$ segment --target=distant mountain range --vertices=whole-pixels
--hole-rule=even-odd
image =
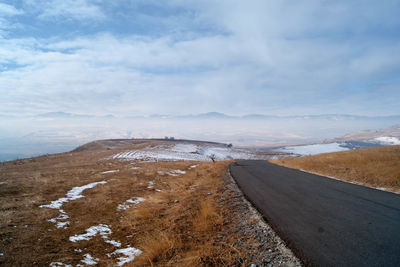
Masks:
[[[153,114],[148,116],[127,116],[117,117],[110,114],[102,116],[97,116],[85,114],[75,114],[63,112],[49,112],[47,113],[39,114],[33,117],[40,118],[106,118],[111,119],[115,118],[136,119],[236,119],[255,120],[278,119],[303,119],[310,120],[314,119],[335,120],[348,120],[371,119],[396,119],[400,120],[400,115],[384,116],[363,116],[359,115],[339,114],[331,114],[309,115],[280,116],[275,115],[255,114],[249,114],[241,116],[237,116],[229,115],[223,113],[217,112],[211,112],[198,114],[176,115],[157,114]]]

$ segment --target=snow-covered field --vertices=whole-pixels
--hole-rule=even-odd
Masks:
[[[323,153],[328,153],[332,152],[345,151],[350,149],[345,147],[344,147],[339,143],[330,143],[326,144],[317,144],[298,146],[290,146],[278,149],[276,150],[278,151],[296,154],[301,155],[313,155]]]
[[[295,146],[289,146],[281,148],[276,149],[276,151],[291,153],[302,156],[309,155],[314,155],[323,153],[327,153],[343,151],[359,148],[363,148],[375,146],[400,145],[400,140],[398,137],[388,136],[383,136],[368,140],[357,142],[348,141],[342,142],[337,142],[322,144],[315,144]],[[354,146],[353,142],[358,144],[358,146]]]
[[[184,144],[177,144],[173,146],[163,145],[145,149],[128,151],[116,154],[111,157],[111,159],[136,160],[157,161],[209,161],[213,158],[216,160],[245,159],[256,159],[260,158],[258,155],[250,151],[219,146],[202,145]]]
[[[382,136],[383,137],[378,137],[372,140],[374,141],[384,145],[400,145],[400,139],[398,137]]]

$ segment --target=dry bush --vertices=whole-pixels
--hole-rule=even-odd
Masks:
[[[223,223],[223,218],[217,213],[216,209],[212,200],[202,200],[200,204],[199,212],[197,216],[198,217],[195,217],[193,222],[195,230],[200,232],[203,231],[208,231],[214,226],[219,225]]]
[[[383,187],[395,192],[400,192],[400,146],[387,146],[383,147],[370,148],[323,154],[311,156],[295,158],[283,158],[279,160],[271,160],[271,162],[284,166],[316,173],[322,175],[335,177],[346,181],[350,181],[359,183],[374,187]]]
[[[181,251],[182,243],[179,236],[174,235],[173,231],[167,229],[162,231],[160,230],[156,230],[141,237],[141,250],[145,252],[133,263],[136,265],[157,265],[162,262],[167,263],[177,252]]]

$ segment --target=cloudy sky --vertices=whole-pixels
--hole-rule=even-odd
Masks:
[[[238,1],[230,0],[176,0],[164,1],[142,0],[2,0],[0,4],[0,115],[25,115],[58,111],[98,115],[111,114],[118,116],[128,115],[201,113],[215,111],[236,115],[255,113],[282,115],[334,113],[369,115],[400,114],[400,2],[396,0],[337,0],[333,1],[255,0]]]

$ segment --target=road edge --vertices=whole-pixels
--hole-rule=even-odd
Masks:
[[[276,244],[274,248],[269,250],[277,250],[279,254],[288,259],[286,262],[281,262],[278,266],[286,266],[290,267],[299,266],[306,266],[304,263],[279,235],[275,230],[268,222],[268,218],[262,215],[262,214],[258,209],[247,197],[241,189],[239,185],[234,178],[231,172],[230,165],[234,163],[230,163],[228,166],[227,176],[231,185],[231,189],[237,193],[245,206],[246,210],[250,213],[248,219],[254,220],[257,222],[256,226],[262,233],[264,238],[271,239],[272,243]],[[267,265],[254,263],[250,266],[273,266],[271,265]]]

